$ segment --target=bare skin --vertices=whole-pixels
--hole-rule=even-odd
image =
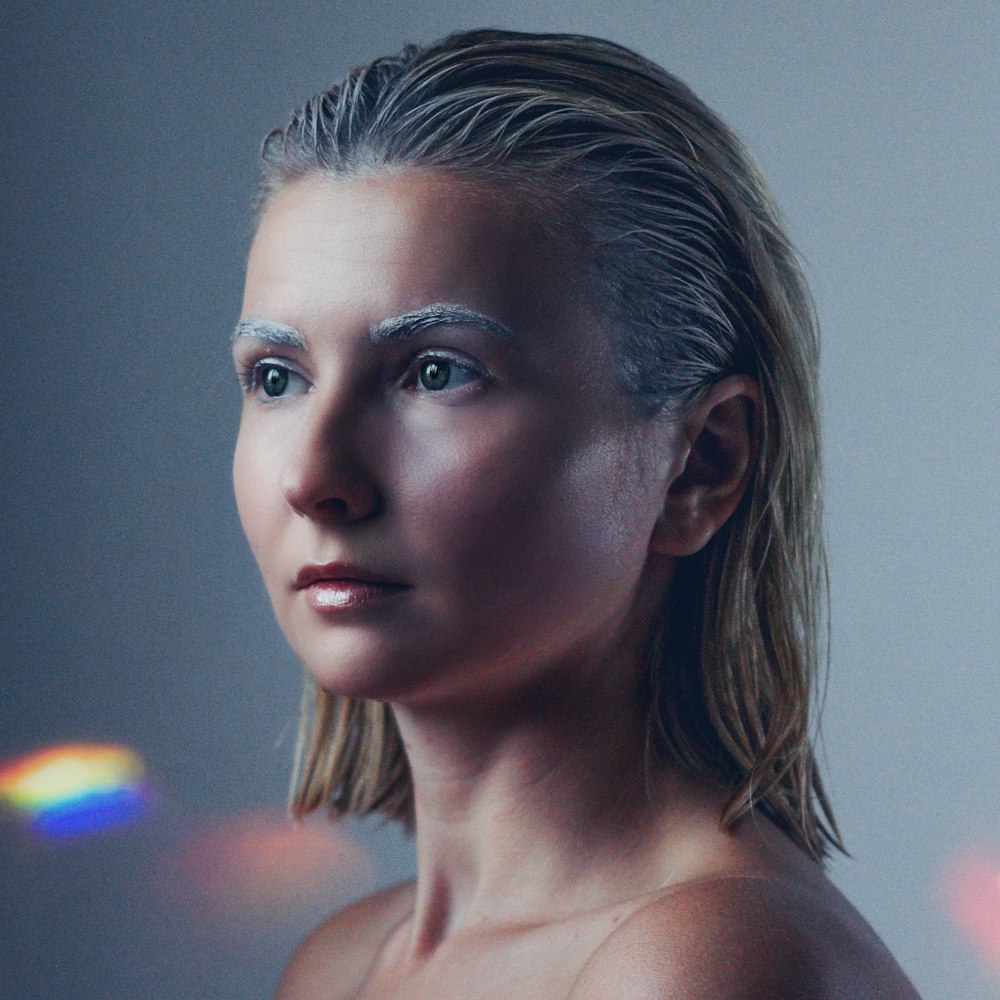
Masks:
[[[790,844],[767,843],[784,836],[775,830],[747,835],[742,821],[728,846],[731,862],[718,857],[718,870],[568,918],[556,917],[537,926],[486,926],[458,934],[431,960],[420,962],[407,957],[416,904],[416,882],[399,885],[350,906],[317,928],[301,945],[287,968],[275,1000],[367,1000],[371,998],[530,998],[670,1000],[773,1000],[778,997],[814,1000],[910,1000],[918,994],[870,926],[817,868]],[[740,846],[751,841],[745,858]]]
[[[248,386],[233,475],[241,518],[283,629],[306,667],[331,691],[390,702],[410,759],[417,816],[418,880],[355,904],[322,925],[294,955],[278,992],[280,1000],[704,998],[911,998],[917,996],[876,936],[809,858],[759,814],[719,830],[725,791],[663,762],[646,772],[641,656],[678,559],[699,550],[731,515],[745,488],[755,455],[756,385],[742,376],[723,380],[677,423],[641,419],[615,388],[608,333],[573,288],[566,257],[548,245],[528,205],[436,174],[400,173],[347,181],[306,178],[286,187],[266,211],[250,254],[242,320],[292,331],[285,339],[243,335],[233,349]],[[294,580],[302,564],[356,561],[408,586],[380,604],[348,611],[319,608]],[[516,333],[517,345],[470,323],[433,326],[406,343],[372,342],[372,326],[437,303],[457,303]],[[436,375],[448,364],[453,378],[421,381],[428,355]]]

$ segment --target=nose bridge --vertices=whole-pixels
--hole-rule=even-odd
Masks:
[[[306,412],[294,441],[289,441],[283,468],[283,490],[287,501],[294,510],[303,516],[327,520],[358,520],[370,516],[380,507],[380,497],[370,464],[372,453],[363,443],[364,408],[348,387],[341,386],[310,392]]]

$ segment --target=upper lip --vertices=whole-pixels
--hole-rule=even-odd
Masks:
[[[305,588],[319,581],[328,580],[352,580],[383,584],[404,585],[399,581],[357,565],[345,562],[330,562],[323,564],[309,564],[302,567],[297,574],[295,582],[297,588]]]

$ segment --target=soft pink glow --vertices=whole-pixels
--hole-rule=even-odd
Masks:
[[[939,890],[949,916],[953,922],[978,951],[985,962],[994,971],[1000,973],[1000,856],[983,847],[972,846],[965,849],[951,860],[942,875]]]
[[[219,928],[272,922],[326,907],[331,910],[343,904],[346,896],[361,892],[373,881],[373,862],[367,852],[334,823],[312,821],[296,826],[279,810],[255,810],[214,817],[190,834],[160,872],[168,893],[189,907],[194,916]]]

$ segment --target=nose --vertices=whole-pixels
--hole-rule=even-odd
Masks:
[[[382,500],[369,464],[373,451],[362,442],[360,412],[348,402],[316,400],[288,443],[283,464],[281,486],[287,503],[300,516],[327,523],[347,523],[369,519],[381,510]]]

